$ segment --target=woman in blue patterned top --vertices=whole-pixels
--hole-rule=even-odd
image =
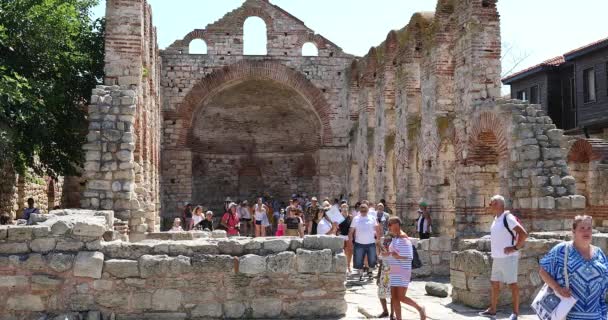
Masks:
[[[567,316],[567,320],[607,320],[607,310],[605,298],[608,287],[608,260],[601,249],[592,245],[592,217],[585,215],[578,215],[573,222],[573,243],[567,242],[556,245],[540,262],[540,275],[547,285],[562,296],[567,297],[572,296],[578,300]],[[563,268],[565,249],[569,245],[567,268],[569,280],[569,289],[564,287],[565,283]]]

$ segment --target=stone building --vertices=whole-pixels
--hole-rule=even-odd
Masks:
[[[129,223],[132,239],[141,239],[145,233],[157,229],[162,218],[178,216],[187,202],[201,203],[220,211],[225,198],[248,199],[265,192],[283,200],[298,192],[333,198],[344,194],[350,201],[386,199],[392,211],[408,219],[415,218],[417,202],[423,197],[431,205],[436,234],[467,238],[487,231],[492,218],[486,210],[490,197],[498,192],[509,198],[509,206],[521,212],[525,224],[532,229],[563,229],[574,214],[592,211],[600,228],[608,214],[605,198],[608,173],[606,146],[602,141],[566,138],[538,104],[500,98],[500,20],[495,0],[438,1],[435,11],[414,14],[404,28],[388,32],[386,40],[361,57],[350,55],[287,12],[266,0],[246,0],[241,6],[205,28],[192,31],[163,50],[158,49],[151,7],[143,0],[108,0],[106,13],[105,84],[94,89],[89,110],[89,131],[81,193],[79,181],[69,180],[67,194],[80,194],[80,207],[115,211],[115,216]],[[253,16],[266,23],[266,55],[245,55],[244,23]],[[189,53],[194,40],[206,42],[207,53]],[[315,45],[317,56],[302,56],[303,45]]]

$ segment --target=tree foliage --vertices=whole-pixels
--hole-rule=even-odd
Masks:
[[[91,89],[103,78],[103,20],[92,20],[90,11],[98,0],[1,0],[0,5],[0,162],[10,163],[21,174],[31,167],[36,173],[52,176],[77,174],[76,167],[82,164],[84,154],[82,150],[87,128],[85,107],[91,94]]]

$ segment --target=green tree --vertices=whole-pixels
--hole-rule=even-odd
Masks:
[[[82,148],[87,130],[86,109],[92,88],[103,78],[103,20],[92,20],[90,9],[97,4],[97,0],[0,0],[0,162],[9,163],[21,174],[31,167],[36,173],[52,176],[77,174],[77,166],[82,164],[84,156]]]

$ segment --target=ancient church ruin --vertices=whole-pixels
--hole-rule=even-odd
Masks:
[[[506,195],[512,208],[520,210],[530,228],[562,228],[566,219],[579,212],[590,212],[598,217],[598,228],[608,213],[606,193],[608,147],[602,140],[563,136],[539,106],[500,98],[500,20],[495,0],[438,1],[435,12],[415,13],[404,28],[388,32],[385,42],[371,48],[365,57],[352,56],[286,11],[266,0],[249,0],[214,23],[192,31],[162,50],[158,48],[151,7],[143,0],[107,1],[105,72],[104,85],[94,89],[89,110],[89,131],[82,179],[68,178],[59,181],[43,180],[34,187],[22,177],[6,174],[0,199],[3,210],[15,213],[23,208],[27,194],[34,193],[40,201],[64,206],[114,210],[117,217],[127,221],[134,238],[141,238],[145,232],[157,230],[162,219],[169,220],[180,213],[187,202],[202,203],[214,209],[221,209],[225,198],[246,199],[264,192],[285,200],[294,192],[333,198],[343,195],[351,201],[386,199],[392,211],[403,217],[413,217],[418,199],[425,198],[431,205],[438,234],[464,238],[486,231],[491,217],[486,211],[489,197],[497,192]],[[266,55],[244,55],[244,22],[254,16],[266,23]],[[206,54],[189,53],[193,41],[206,42]],[[303,56],[302,47],[313,44],[319,55]]]

